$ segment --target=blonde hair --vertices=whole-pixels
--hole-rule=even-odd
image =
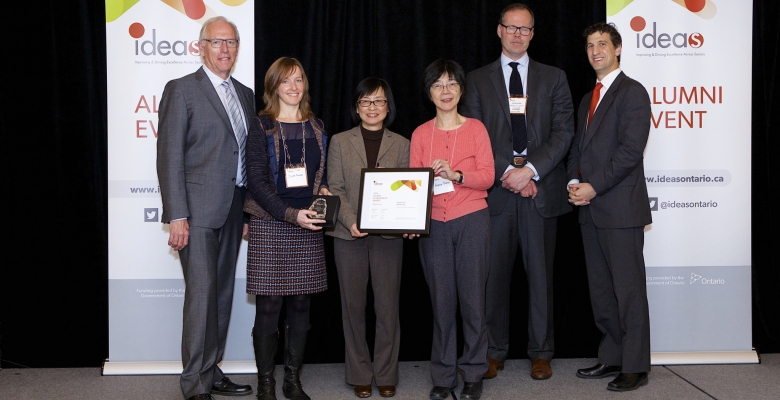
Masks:
[[[283,80],[291,76],[297,68],[301,73],[304,88],[299,106],[299,112],[301,120],[305,120],[315,117],[310,106],[309,85],[307,77],[301,64],[297,59],[289,57],[281,57],[274,62],[269,68],[265,75],[263,100],[265,103],[265,109],[259,112],[260,115],[266,115],[275,121],[280,112],[279,97],[277,91]]]

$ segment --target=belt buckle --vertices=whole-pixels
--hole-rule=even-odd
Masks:
[[[523,156],[515,156],[513,159],[513,165],[517,167],[522,167],[526,165],[527,161],[527,157]]]

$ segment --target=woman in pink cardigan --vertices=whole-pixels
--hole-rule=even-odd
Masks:
[[[420,238],[419,248],[423,270],[430,292],[434,318],[434,332],[431,359],[431,373],[434,386],[429,394],[431,399],[445,399],[458,385],[458,369],[462,370],[464,383],[460,399],[479,399],[482,391],[482,378],[487,369],[487,339],[485,327],[485,287],[488,267],[489,217],[486,200],[487,190],[493,184],[494,166],[490,140],[485,127],[479,120],[464,117],[457,112],[457,106],[465,89],[465,75],[459,64],[449,60],[438,60],[427,66],[424,75],[424,90],[436,107],[436,117],[418,127],[413,133],[410,151],[410,167],[433,167],[436,179],[432,206],[430,236]],[[463,355],[457,359],[456,308],[459,302],[464,338]]]

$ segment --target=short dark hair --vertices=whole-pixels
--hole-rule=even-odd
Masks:
[[[396,115],[396,109],[392,92],[388,83],[383,79],[375,77],[370,77],[362,80],[356,87],[353,98],[353,106],[351,109],[351,114],[353,122],[357,125],[361,122],[360,116],[357,111],[357,103],[362,97],[369,96],[381,88],[384,92],[387,102],[387,116],[383,122],[383,126],[386,127],[392,124]]]
[[[534,14],[530,7],[525,4],[521,3],[513,3],[504,8],[500,14],[499,23],[503,25],[503,22],[505,14],[510,11],[521,10],[525,10],[529,12],[532,18],[532,25],[535,25],[535,19]],[[533,29],[533,26],[529,27]]]
[[[583,33],[583,36],[587,44],[587,40],[589,36],[595,33],[609,33],[611,41],[615,48],[622,45],[622,38],[615,25],[611,23],[600,22],[587,27]]]
[[[431,87],[440,77],[446,73],[450,79],[454,79],[459,85],[462,94],[465,94],[466,85],[464,69],[455,61],[444,59],[439,59],[427,66],[424,72],[423,91],[429,99],[432,99],[430,92]]]

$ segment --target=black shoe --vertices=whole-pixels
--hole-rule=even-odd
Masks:
[[[231,381],[228,377],[224,377],[223,379],[213,384],[211,389],[212,393],[221,395],[226,396],[241,396],[250,395],[253,393],[252,389],[250,385],[237,384]]]
[[[464,380],[464,385],[462,390],[460,400],[476,400],[480,399],[482,392],[482,382],[481,380],[477,382],[465,382]]]
[[[649,381],[647,371],[642,373],[620,373],[613,381],[608,384],[608,390],[622,392],[635,390],[642,386],[647,385]]]
[[[447,387],[435,386],[430,390],[429,396],[430,400],[443,400],[448,398],[450,393],[451,389]]]
[[[200,394],[187,398],[187,400],[214,400],[214,398],[208,393],[204,393],[206,394]]]
[[[578,378],[593,379],[598,379],[610,376],[619,374],[621,371],[621,366],[611,366],[602,364],[598,364],[590,368],[578,369],[576,374]]]

